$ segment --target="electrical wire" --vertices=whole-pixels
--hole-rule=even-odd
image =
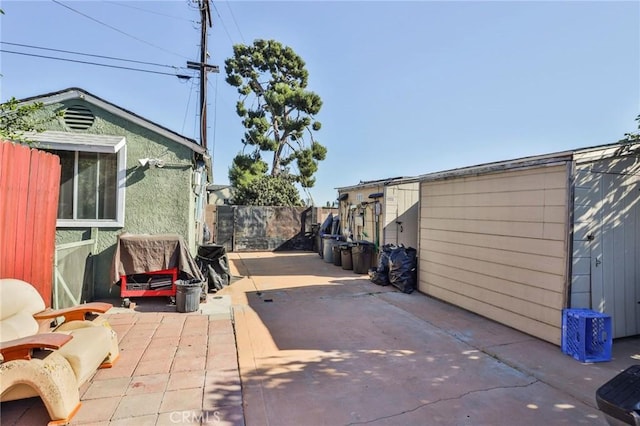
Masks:
[[[84,53],[65,50],[60,49],[50,48],[17,43],[8,42],[4,41],[0,41],[0,44],[4,44],[12,46],[23,47],[35,49],[64,53],[85,56],[94,57],[103,59],[107,59],[126,62],[136,63],[145,65],[149,65],[161,67],[165,67],[169,68],[176,69],[177,67],[171,65],[128,59],[114,57],[101,55]]]
[[[161,16],[168,17],[174,19],[194,23],[198,24],[196,21],[185,18],[170,15],[139,7],[133,6],[132,5],[114,1],[108,1],[106,0],[102,2],[105,3],[133,9]]]
[[[192,97],[195,81],[196,80],[192,80],[191,86],[189,92],[189,96],[186,104],[185,113],[183,119],[183,121],[181,133],[185,134],[184,133],[184,131],[188,114],[191,101],[191,95]]]
[[[57,0],[50,0],[60,6],[68,9],[97,23],[113,30],[119,33],[143,43],[155,48],[159,49],[163,51],[183,58],[188,59],[187,57],[177,53],[167,50],[162,47],[146,41],[123,31],[117,28],[112,26],[92,17],[69,6],[64,4]]]
[[[0,52],[20,55],[47,59],[64,61],[83,64],[126,70],[144,72],[153,74],[174,76],[180,79],[191,79],[192,76],[181,74],[163,72],[129,67],[106,64],[78,60],[66,58],[61,58],[43,55],[39,55],[30,53],[20,52],[3,49],[0,49]]]
[[[244,45],[245,43],[245,41],[242,33],[240,29],[236,19],[231,8],[230,3],[229,1],[224,2],[226,3],[231,15],[240,36],[243,43]]]
[[[220,22],[228,38],[232,45],[234,44],[234,43],[230,34],[214,2],[212,2],[213,7],[217,15],[220,19]]]
[[[218,90],[218,74],[216,74],[215,85],[214,89],[213,112],[213,125],[212,146],[210,147],[211,157],[214,158],[213,153],[214,155],[216,142],[217,116],[217,102],[218,98],[217,94]],[[210,79],[206,83],[211,84]]]
[[[193,115],[194,119],[193,123],[194,133],[194,139],[199,140],[201,139],[201,130],[199,126],[198,127],[199,119],[201,112],[199,108],[199,102],[196,108],[196,112]],[[196,90],[199,95],[200,91]]]

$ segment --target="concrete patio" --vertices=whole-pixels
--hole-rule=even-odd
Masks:
[[[71,423],[75,425],[292,425],[490,425],[607,424],[595,404],[595,389],[628,366],[640,363],[640,337],[614,341],[613,361],[585,365],[561,353],[560,348],[473,314],[419,294],[406,295],[390,287],[378,287],[363,276],[322,261],[316,253],[230,253],[232,274],[240,279],[216,294],[211,294],[198,312],[182,314],[162,300],[138,299],[134,309],[113,308],[107,316],[120,338],[121,358],[112,369],[100,370],[81,390],[82,407]],[[48,415],[38,398],[1,404],[2,425],[38,425],[47,423]]]

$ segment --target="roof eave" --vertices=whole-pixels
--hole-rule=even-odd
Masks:
[[[207,150],[192,139],[179,134],[165,127],[153,122],[125,109],[83,90],[79,88],[70,88],[63,90],[43,95],[22,99],[21,98],[20,103],[41,102],[46,105],[51,104],[58,103],[74,99],[82,99],[103,109],[117,116],[153,131],[165,137],[189,148],[193,151],[202,155],[206,154]]]

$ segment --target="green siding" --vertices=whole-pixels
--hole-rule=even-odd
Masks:
[[[47,106],[50,111],[64,110],[69,106],[79,104],[88,107],[96,117],[94,124],[87,131],[71,131],[67,129],[62,118],[56,119],[45,126],[45,130],[63,131],[92,134],[126,136],[127,161],[124,228],[99,228],[94,267],[94,293],[97,298],[112,296],[119,296],[119,287],[112,288],[117,294],[110,294],[109,272],[118,235],[124,232],[139,234],[177,233],[183,236],[194,254],[196,244],[194,211],[195,195],[192,189],[193,151],[187,147],[147,129],[81,100],[73,100]],[[90,238],[90,229],[73,229],[65,228],[57,230],[56,240],[58,244],[72,242]],[[166,165],[162,168],[141,167],[137,161],[141,158],[162,158]]]

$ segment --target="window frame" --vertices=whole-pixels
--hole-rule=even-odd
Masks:
[[[63,219],[57,218],[56,227],[61,228],[94,227],[99,228],[124,228],[125,214],[126,160],[126,138],[122,136],[88,135],[75,134],[62,132],[43,132],[35,137],[38,149],[47,150],[69,151],[74,152],[74,202],[73,213],[77,214],[77,205],[79,201],[77,195],[78,184],[77,180],[78,166],[78,157],[80,152],[115,154],[117,166],[116,181],[116,212],[115,219]]]

